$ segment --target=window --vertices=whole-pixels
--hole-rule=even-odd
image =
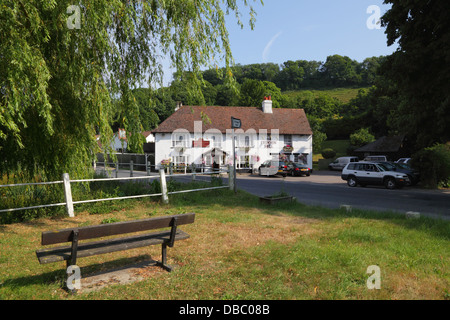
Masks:
[[[245,136],[245,145],[244,143],[245,147],[249,147],[250,145],[250,137],[249,136]]]
[[[221,146],[221,139],[217,138],[216,140],[216,136],[211,136],[212,147],[220,148]]]
[[[242,155],[244,156],[239,156],[237,160],[237,168],[250,168],[249,156],[247,155]]]
[[[185,148],[188,147],[189,141],[189,134],[187,133],[183,133],[177,132],[179,133],[173,133],[172,136],[172,147],[181,147]]]
[[[365,171],[374,172],[378,171],[374,165],[372,164],[366,164],[365,167]]]
[[[176,156],[172,159],[174,159],[174,164],[175,166],[179,166],[181,165],[183,166],[188,165],[188,156]]]
[[[249,135],[239,135],[241,136],[236,136],[236,147],[243,148],[249,148],[253,147],[253,136]]]
[[[292,135],[284,135],[284,146],[288,146],[292,147],[293,146],[292,139]]]
[[[307,159],[308,154],[307,153],[303,153],[301,154],[294,154],[294,162],[299,163],[307,164],[308,160]]]
[[[204,134],[203,139],[207,140],[210,142],[210,146],[217,148],[221,148],[222,146],[223,135],[222,134],[219,130],[215,129],[208,129]]]

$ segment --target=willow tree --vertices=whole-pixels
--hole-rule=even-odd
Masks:
[[[84,176],[93,161],[97,146],[94,135],[99,134],[102,145],[107,147],[112,136],[110,121],[113,114],[121,114],[120,124],[132,135],[128,138],[130,146],[135,147],[139,144],[141,127],[139,117],[139,110],[132,90],[142,84],[147,84],[152,87],[161,82],[163,75],[163,59],[168,59],[178,72],[187,71],[197,75],[202,67],[225,65],[226,77],[231,78],[230,66],[233,64],[225,21],[226,16],[234,15],[238,24],[243,25],[240,11],[243,6],[249,9],[250,26],[253,27],[255,14],[251,4],[243,0],[238,5],[237,0],[65,0],[0,0],[0,173],[21,170],[31,177],[40,172],[44,179],[59,178],[63,172],[69,172],[73,176]],[[194,75],[191,82],[194,89],[201,79]]]

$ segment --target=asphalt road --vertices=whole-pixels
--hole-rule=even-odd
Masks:
[[[279,176],[269,177],[247,174],[238,174],[237,183],[238,188],[259,196],[266,196],[284,190],[296,198],[298,202],[310,205],[315,205],[333,208],[338,208],[342,205],[349,205],[355,208],[404,213],[409,211],[418,212],[422,215],[450,220],[450,190],[429,190],[423,189],[418,186],[392,190],[386,189],[382,186],[348,187],[345,181],[340,178],[340,171],[316,171],[309,177],[289,177],[283,178]],[[184,177],[176,178],[185,181],[191,181],[190,177]],[[204,176],[197,176],[197,179],[209,179]],[[223,183],[228,183],[225,177]],[[137,171],[135,176],[140,175]]]
[[[334,208],[338,208],[342,205],[350,205],[355,208],[404,213],[410,211],[419,212],[424,215],[446,219],[450,219],[450,191],[434,190],[427,190],[416,187],[405,187],[401,189],[389,190],[381,186],[372,186],[351,188],[347,186],[346,182],[340,178],[340,172],[325,172],[314,173],[309,177],[265,177],[254,175],[238,175],[238,188],[259,196],[269,195],[279,191],[284,190],[296,198],[298,202]]]

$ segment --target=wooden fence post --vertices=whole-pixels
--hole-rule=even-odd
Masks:
[[[64,173],[62,177],[63,178],[64,190],[66,205],[67,213],[69,216],[70,217],[74,217],[74,212],[72,196],[71,189],[69,174],[68,173]]]
[[[160,174],[160,184],[161,188],[162,198],[164,204],[168,204],[169,202],[167,190],[167,186],[165,173],[164,169],[161,169],[159,170]]]

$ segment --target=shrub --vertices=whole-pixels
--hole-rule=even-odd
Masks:
[[[326,159],[330,159],[336,156],[336,152],[332,149],[330,148],[327,148],[323,149],[321,153],[324,158]]]
[[[350,141],[351,145],[359,147],[363,146],[371,142],[375,141],[375,137],[369,132],[368,128],[363,128],[359,130],[358,130],[354,133],[350,135]]]
[[[412,166],[420,171],[422,184],[431,188],[437,188],[438,186],[449,187],[450,177],[450,146],[447,142],[447,145],[441,144],[436,144],[433,146],[422,150],[413,155],[412,160]]]

